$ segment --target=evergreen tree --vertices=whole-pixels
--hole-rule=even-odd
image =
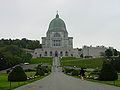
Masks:
[[[3,47],[7,45],[15,45],[21,48],[32,49],[33,50],[37,48],[41,48],[42,46],[38,40],[29,40],[25,38],[20,39],[22,40],[17,39],[13,40],[9,39],[1,39],[0,42],[0,47]]]
[[[0,70],[6,69],[7,68],[6,65],[7,67],[7,63],[6,59],[2,53],[0,51]]]
[[[111,81],[119,79],[118,78],[117,72],[115,70],[109,61],[104,61],[102,68],[100,72],[100,74],[99,79],[103,81]]]
[[[16,66],[12,71],[12,73],[11,71],[9,75],[8,76],[8,81],[12,82],[13,80],[13,82],[26,81],[27,80],[27,76],[24,71],[20,66]]]
[[[38,65],[37,68],[35,76],[39,76],[37,75],[44,76],[45,75],[44,68],[40,65]]]
[[[22,49],[14,45],[11,45],[7,46],[0,48],[1,56],[0,54],[1,58],[0,56],[0,66],[3,66],[3,64],[5,68],[6,68],[14,66],[14,65],[26,62],[30,62],[30,61],[32,57],[32,55],[28,53],[27,53]],[[4,55],[4,57],[3,59],[1,55],[3,55]],[[4,68],[0,67],[3,69],[4,69]]]
[[[116,56],[118,55],[118,51],[115,49],[113,49],[113,55]]]
[[[120,57],[115,57],[117,58],[112,58],[114,59],[110,61],[110,62],[117,72],[120,72]]]
[[[105,56],[108,58],[109,58],[114,55],[113,54],[113,53],[111,49],[107,49],[105,52]]]

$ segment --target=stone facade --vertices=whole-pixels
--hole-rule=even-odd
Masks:
[[[33,55],[34,58],[39,57],[52,57],[56,56],[61,57],[79,57],[78,50],[79,49],[74,49],[60,48],[45,48],[43,49],[36,49],[34,53],[34,57]]]
[[[83,46],[82,51],[83,57],[94,57],[92,58],[102,57],[102,56],[105,52],[105,51],[107,48],[103,46],[98,46],[94,47],[90,46]]]
[[[47,33],[47,36],[46,37],[42,37],[42,47],[45,48],[71,48],[69,49],[73,48],[73,37],[68,37],[68,35],[67,31],[61,30],[57,29],[59,30],[54,31],[56,30],[51,30],[50,32],[50,29]]]

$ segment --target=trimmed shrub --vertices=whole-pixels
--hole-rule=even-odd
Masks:
[[[41,75],[39,76],[44,76],[45,74],[46,73],[42,70],[38,69],[35,75],[36,76]]]
[[[116,71],[120,73],[120,57],[114,57],[113,60],[110,61],[113,66],[114,67]]]
[[[80,72],[79,70],[73,70],[71,74],[73,76],[78,76]]]
[[[44,70],[45,71],[44,69],[45,68],[40,65],[38,65],[36,69],[37,69],[36,72],[35,76],[39,76],[37,75],[44,76],[45,74]]]
[[[13,72],[10,72],[9,76],[8,74],[8,81],[18,82],[21,81],[26,81],[27,80],[27,76],[22,68],[23,67],[17,66],[11,71]]]
[[[104,61],[103,63],[102,70],[101,68],[99,79],[103,81],[111,81],[119,79],[118,78],[117,72],[115,70],[109,61]]]
[[[35,68],[37,69],[41,68],[41,64],[40,64]]]
[[[75,69],[65,68],[64,68],[64,72],[66,73],[70,73]]]
[[[96,69],[89,74],[91,75],[99,75],[100,74],[100,70]]]
[[[43,68],[43,70],[45,73],[49,73],[50,71],[50,69],[48,68]]]
[[[37,75],[44,76],[46,72],[47,73],[51,72],[51,68],[47,66],[38,65],[36,68],[36,72],[35,76],[39,76]]]
[[[92,79],[99,79],[100,71],[101,70],[95,69],[94,71],[90,72],[90,73],[87,77],[87,78]]]

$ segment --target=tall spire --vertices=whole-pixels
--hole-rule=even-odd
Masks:
[[[58,11],[57,12],[56,18],[59,18]]]

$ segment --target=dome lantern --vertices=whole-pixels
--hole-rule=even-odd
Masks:
[[[59,18],[59,16],[57,12],[56,18]]]

